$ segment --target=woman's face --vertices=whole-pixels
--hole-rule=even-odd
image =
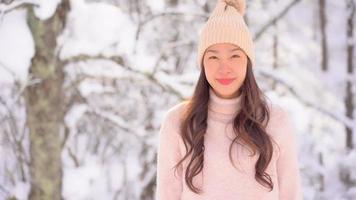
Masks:
[[[206,51],[203,58],[203,64],[207,80],[212,88],[216,95],[223,98],[233,98],[239,96],[239,90],[245,79],[247,67],[248,59],[245,53],[237,46],[232,44],[226,43],[221,43],[210,46]]]

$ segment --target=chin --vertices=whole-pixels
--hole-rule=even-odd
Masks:
[[[235,97],[234,93],[228,93],[226,94],[222,94],[222,97],[225,98],[234,98]]]
[[[217,95],[224,98],[233,98],[235,96],[236,92],[236,90],[232,90],[228,88],[221,88],[217,89],[214,89],[216,93],[218,93]]]

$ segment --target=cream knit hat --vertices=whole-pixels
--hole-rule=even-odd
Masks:
[[[246,6],[245,0],[218,0],[218,1],[211,15],[208,20],[204,26],[200,35],[198,47],[198,66],[202,68],[202,62],[203,56],[207,48],[212,45],[219,43],[230,43],[238,46],[244,51],[251,61],[253,66],[255,61],[254,52],[254,46],[252,38],[248,28],[243,18],[245,12]]]

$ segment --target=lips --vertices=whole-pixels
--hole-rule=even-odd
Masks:
[[[225,78],[223,79],[217,79],[217,81],[223,85],[228,85],[233,82],[236,78]]]

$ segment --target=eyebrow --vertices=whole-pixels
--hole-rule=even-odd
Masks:
[[[209,51],[208,49],[206,53],[210,52],[215,53],[219,53],[217,52],[219,51],[215,50],[210,49]],[[241,48],[237,47],[238,48],[231,49],[230,52],[237,51],[237,50],[241,50]]]
[[[237,48],[230,50],[230,52],[236,51],[239,50],[243,50],[241,48],[237,47]]]

